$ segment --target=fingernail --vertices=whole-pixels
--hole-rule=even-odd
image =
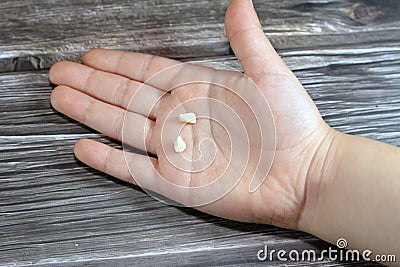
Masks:
[[[253,8],[254,8],[254,5],[252,0],[250,0],[250,2]]]

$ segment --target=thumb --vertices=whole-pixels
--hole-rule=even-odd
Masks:
[[[251,0],[232,0],[226,12],[225,21],[226,34],[230,42],[231,47],[241,64],[246,75],[252,78],[268,73],[290,73],[290,71],[273,47],[264,33],[255,11]]]

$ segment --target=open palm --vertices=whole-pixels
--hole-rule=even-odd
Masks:
[[[317,184],[318,175],[312,174],[319,148],[326,142],[330,129],[323,121],[313,103],[297,79],[279,57],[263,33],[254,10],[248,0],[232,0],[226,15],[226,29],[232,48],[242,64],[245,76],[237,72],[216,70],[143,54],[98,49],[88,52],[83,58],[83,64],[60,62],[53,66],[49,75],[51,81],[59,86],[53,90],[51,100],[54,107],[66,115],[132,147],[147,151],[150,156],[124,152],[91,140],[79,140],[74,150],[78,158],[90,166],[123,180],[137,184],[186,205],[192,205],[201,210],[215,215],[241,221],[269,223],[290,228],[297,227],[307,197],[305,193]],[[266,140],[272,140],[265,149],[270,151],[276,140],[276,150],[274,160],[271,154],[259,163],[268,167],[272,164],[268,175],[256,192],[249,193],[249,186],[258,166],[259,156],[264,148],[258,146],[261,136],[258,127],[262,127],[269,135]],[[183,190],[208,185],[228,170],[227,174],[239,174],[238,184],[227,179],[205,191]],[[192,112],[199,116],[196,124],[184,124],[176,119],[178,114]],[[262,107],[247,106],[236,93],[248,99],[266,99],[270,106]],[[181,135],[188,147],[183,153],[175,153],[172,145],[177,135]],[[266,110],[265,114],[252,115],[253,110]],[[274,120],[276,128],[271,135]],[[224,191],[225,187],[232,190]]]

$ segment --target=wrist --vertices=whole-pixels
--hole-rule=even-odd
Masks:
[[[377,254],[383,254],[387,253],[400,255],[398,247],[400,220],[400,198],[398,193],[400,189],[400,183],[399,178],[400,168],[398,164],[400,157],[400,150],[396,147],[361,137],[342,134],[331,130],[326,136],[317,149],[309,171],[308,183],[306,189],[307,193],[302,215],[298,223],[298,229],[307,232],[334,244],[340,237],[346,239],[349,249],[370,250]]]
[[[318,228],[319,222],[319,212],[321,208],[321,203],[324,197],[324,192],[328,186],[332,183],[336,176],[338,159],[339,155],[338,150],[340,146],[342,146],[345,141],[345,135],[333,129],[326,125],[324,131],[320,139],[316,144],[313,151],[313,157],[310,163],[307,176],[305,200],[302,212],[298,222],[297,228],[302,231],[313,234],[315,234],[315,228]]]

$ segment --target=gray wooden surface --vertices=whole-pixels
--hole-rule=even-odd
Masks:
[[[197,60],[211,65],[219,61],[239,68],[224,34],[223,20],[228,1],[179,0],[116,1],[1,0],[0,6],[0,266],[159,266],[283,265],[370,266],[366,263],[348,263],[326,260],[322,263],[258,262],[256,252],[266,244],[273,249],[327,249],[327,244],[310,235],[269,226],[238,223],[213,217],[190,209],[171,207],[156,201],[135,187],[123,183],[80,164],[74,157],[72,151],[74,142],[83,137],[101,140],[116,147],[120,145],[81,125],[55,112],[50,106],[49,97],[52,87],[48,81],[47,70],[56,61],[66,59],[78,61],[83,52],[95,47],[103,47],[146,52],[186,60]],[[344,132],[361,135],[400,146],[400,0],[275,0],[263,1],[253,0],[267,34],[284,59],[295,72],[317,104],[324,117],[331,126]]]

